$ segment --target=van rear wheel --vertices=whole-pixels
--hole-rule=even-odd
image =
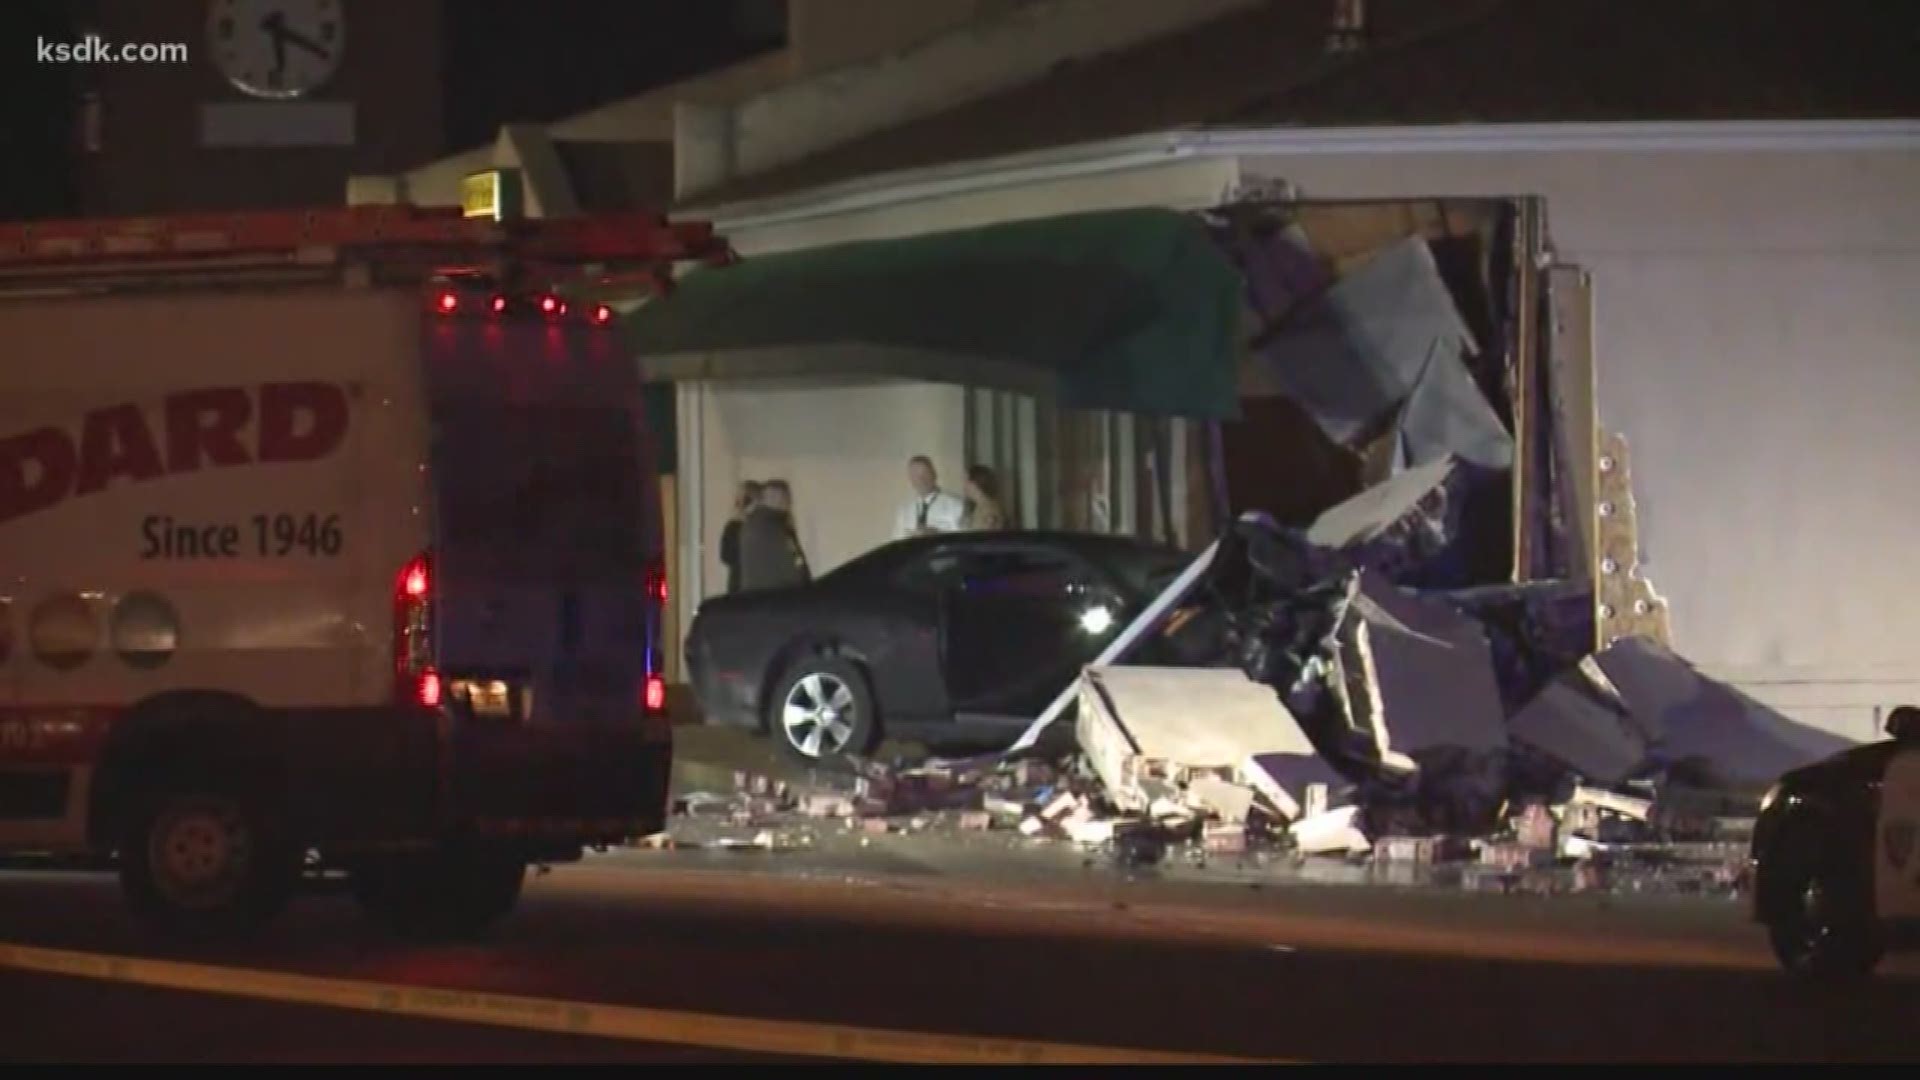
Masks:
[[[203,937],[231,935],[255,929],[282,911],[294,895],[301,871],[301,849],[287,841],[263,802],[213,784],[172,786],[139,799],[128,819],[119,847],[121,883],[132,911],[148,927],[172,935]]]
[[[505,855],[443,849],[425,853],[377,857],[356,867],[351,876],[353,893],[365,911],[388,929],[404,937],[420,939],[456,939],[477,937],[512,912],[522,892],[526,861]]]

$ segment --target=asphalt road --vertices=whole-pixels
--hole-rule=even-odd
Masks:
[[[1105,868],[1009,882],[925,874],[862,877],[773,862],[778,856],[706,857],[627,852],[556,870],[532,884],[523,907],[484,944],[402,945],[371,932],[343,898],[310,898],[255,942],[188,951],[145,941],[127,925],[110,878],[80,874],[0,872],[0,942],[429,988],[433,987],[756,1019],[1119,1048],[1317,1061],[1909,1059],[1920,1006],[1910,966],[1852,992],[1793,987],[1771,968],[1759,936],[1730,901],[1515,897],[1315,885],[1271,887],[1121,879]],[[36,973],[0,970],[0,1058],[19,1061],[772,1061],[737,1050],[544,1033],[186,992]]]

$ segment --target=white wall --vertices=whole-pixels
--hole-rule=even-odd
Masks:
[[[1920,451],[1920,154],[1912,149],[1802,151],[1664,150],[1292,154],[1246,160],[1246,171],[1292,180],[1311,198],[1512,194],[1546,195],[1550,231],[1564,258],[1594,271],[1602,424],[1629,437],[1648,575],[1672,603],[1676,646],[1698,664],[1811,723],[1871,736],[1876,705],[1920,697],[1920,578],[1913,572],[1920,508],[1913,481]]]
[[[710,211],[716,225],[742,255],[749,257],[844,242],[894,238],[1072,213],[1157,206],[1178,209],[1201,209],[1217,205],[1239,176],[1237,164],[1229,158],[1184,159],[1167,156],[1163,162],[1070,175],[1016,174],[1006,181],[969,189],[957,186],[913,198],[890,199],[884,189],[853,195],[818,212],[780,212],[778,208],[718,207]]]
[[[964,390],[957,386],[904,382],[788,381],[705,384],[699,421],[691,426],[683,417],[680,428],[702,433],[703,459],[705,592],[710,596],[724,590],[725,574],[718,560],[718,543],[738,484],[745,479],[785,478],[793,485],[799,536],[816,575],[891,539],[894,512],[907,495],[906,462],[915,453],[933,457],[945,487],[956,491],[964,475]]]

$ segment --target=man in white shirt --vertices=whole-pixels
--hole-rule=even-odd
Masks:
[[[931,460],[925,456],[916,456],[909,462],[908,477],[915,494],[902,505],[897,513],[894,534],[894,539],[962,530],[967,509],[964,500],[939,489],[937,475]]]

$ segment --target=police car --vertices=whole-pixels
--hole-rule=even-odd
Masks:
[[[1816,978],[1859,978],[1871,973],[1888,950],[1920,946],[1920,708],[1905,705],[1892,711],[1885,726],[1890,740],[1859,746],[1783,776],[1764,797],[1751,847],[1755,871],[1754,916],[1767,927],[1775,956],[1787,971]]]

